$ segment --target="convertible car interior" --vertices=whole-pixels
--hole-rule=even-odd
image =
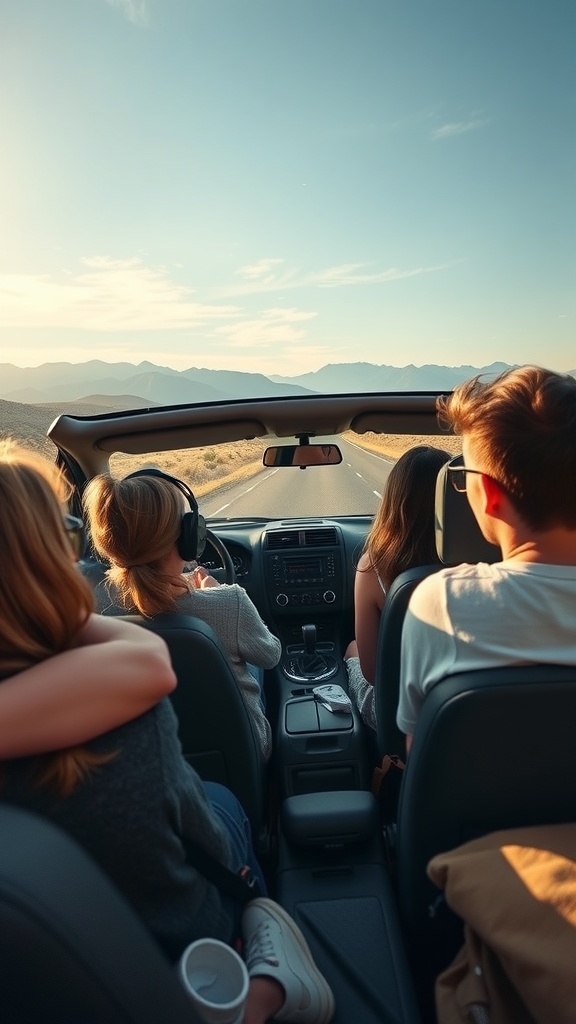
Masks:
[[[161,633],[169,644],[179,682],[174,698],[184,753],[203,777],[226,783],[244,803],[271,893],[299,922],[336,996],[336,1024],[434,1024],[434,976],[449,964],[462,941],[462,922],[450,913],[425,871],[432,855],[499,828],[570,820],[574,810],[576,767],[571,725],[576,716],[576,670],[536,666],[461,675],[441,681],[426,701],[403,776],[397,805],[384,826],[371,786],[373,768],[385,754],[406,755],[395,721],[402,622],[411,591],[437,564],[408,571],[390,589],[380,626],[376,688],[378,734],[370,733],[349,701],[331,706],[329,697],[349,688],[343,653],[354,633],[353,585],[355,568],[375,510],[346,511],[339,473],[362,477],[348,452],[370,452],[383,481],[393,459],[365,439],[393,438],[407,447],[425,441],[458,452],[458,440],[441,434],[436,418],[434,393],[320,396],[157,408],[85,417],[61,415],[48,430],[60,462],[76,491],[72,512],[81,512],[82,486],[97,473],[120,470],[112,458],[120,454],[128,471],[175,453],[257,439],[262,441],[259,470],[241,485],[251,492],[252,514],[234,514],[233,483],[211,492],[205,565],[223,582],[239,581],[283,646],[280,664],[265,674],[266,709],[275,736],[272,763],[262,767],[243,701],[213,632],[203,622],[185,616],[165,615],[141,623]],[[0,949],[14,976],[9,1021],[40,1020],[42,1004],[60,1008],[49,1015],[60,1022],[190,1020],[166,962],[113,889],[72,842],[23,813],[2,809],[2,835],[15,837],[0,853]],[[500,551],[484,542],[463,495],[448,487],[444,470],[438,476],[436,518],[437,548],[443,564],[497,559]],[[285,488],[275,515],[266,510],[265,484],[287,467]],[[81,569],[99,587],[105,568],[95,557],[88,541]],[[297,498],[311,487],[309,509],[302,513]],[[8,933],[18,936],[11,955]],[[320,700],[314,690],[328,685]]]

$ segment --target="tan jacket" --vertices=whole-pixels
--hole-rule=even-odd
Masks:
[[[436,981],[437,1024],[576,1024],[576,823],[504,831],[488,835],[433,858],[428,865],[428,875],[444,891],[447,903],[465,922],[465,944],[451,966]]]

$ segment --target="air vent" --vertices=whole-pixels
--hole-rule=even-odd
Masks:
[[[299,546],[299,532],[294,530],[270,532],[267,535],[267,546],[270,550],[277,549],[290,548]]]
[[[336,528],[332,527],[322,527],[315,529],[291,530],[280,530],[267,532],[267,546],[269,550],[285,549],[304,546],[311,547],[334,546],[338,543]]]
[[[322,546],[333,546],[337,544],[337,539],[336,528],[328,528],[310,529],[303,531],[303,541],[304,545],[317,547]]]

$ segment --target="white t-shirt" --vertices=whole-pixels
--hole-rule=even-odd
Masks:
[[[428,577],[417,586],[409,602],[402,634],[400,690],[397,725],[405,733],[412,736],[426,692],[443,677],[457,672],[516,664],[542,663],[576,665],[576,566],[523,563],[505,560],[494,564],[481,563],[444,569]]]

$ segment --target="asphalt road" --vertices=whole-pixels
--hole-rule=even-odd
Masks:
[[[258,517],[270,518],[327,517],[339,515],[374,514],[379,504],[386,479],[394,462],[389,459],[362,449],[340,438],[326,438],[326,444],[330,441],[339,445],[343,458],[342,464],[334,466],[264,469],[256,476],[232,486],[214,492],[200,500],[200,510],[206,518],[221,517],[231,518]]]

